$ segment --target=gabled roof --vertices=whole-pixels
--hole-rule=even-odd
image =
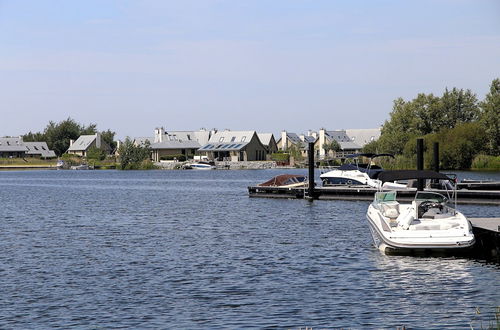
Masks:
[[[342,150],[357,150],[361,149],[361,146],[353,142],[352,142],[351,138],[347,135],[345,130],[336,130],[332,131],[325,131],[325,136],[328,141],[330,141],[334,140],[338,142]]]
[[[169,141],[156,142],[158,143],[152,143],[150,146],[151,149],[196,149],[200,148],[201,145],[196,141],[172,140],[173,141],[167,140]]]
[[[68,151],[84,151],[88,149],[90,145],[94,142],[97,136],[97,134],[93,134],[95,135],[82,135],[69,147]]]
[[[235,143],[242,143],[249,142],[256,133],[255,131],[231,131],[227,130],[225,131],[220,131],[216,133],[210,138],[209,143],[230,143],[228,142]]]
[[[274,137],[272,133],[257,133],[259,139],[263,145],[268,146],[273,138]]]
[[[208,143],[210,135],[210,131],[202,130],[198,131],[171,131],[167,132],[167,139],[169,135],[171,136],[175,136],[176,139],[184,141],[195,141],[199,143],[201,145]]]
[[[380,128],[376,128],[374,129],[348,129],[346,130],[346,134],[350,137],[353,142],[361,146],[362,147],[368,143],[369,143],[375,140],[378,140],[381,134],[381,130]]]
[[[49,158],[56,157],[56,155],[54,151],[49,149],[46,142],[24,142],[25,145],[27,149],[26,155],[39,155],[44,158]]]
[[[5,137],[4,138],[0,138],[0,151],[13,152],[21,152],[26,151],[26,148],[21,137]]]
[[[309,143],[309,142],[313,142],[313,143],[315,142],[317,138],[316,138],[313,136],[304,136],[304,142]]]

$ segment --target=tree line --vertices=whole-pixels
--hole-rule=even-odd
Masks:
[[[92,123],[86,126],[78,123],[74,120],[68,117],[67,119],[57,123],[52,121],[51,120],[42,132],[29,132],[23,135],[23,140],[27,142],[45,141],[50,149],[54,151],[58,157],[66,152],[70,146],[70,140],[76,140],[81,135],[92,135],[98,133],[97,125]],[[109,129],[108,130],[100,132],[103,140],[113,149],[117,148],[114,139],[115,133]]]
[[[427,146],[431,146],[433,142],[440,142],[441,166],[447,169],[470,169],[475,157],[482,156],[496,157],[500,156],[500,79],[494,79],[491,84],[489,91],[483,100],[479,101],[476,95],[469,89],[465,90],[456,88],[446,89],[441,96],[420,93],[413,100],[407,101],[401,98],[394,100],[393,108],[389,119],[383,125],[380,138],[364,146],[364,152],[392,153],[400,156],[399,159],[408,164],[414,164],[416,145],[416,138],[423,137]],[[425,157],[429,162],[431,157]],[[430,156],[431,150],[426,151]]]

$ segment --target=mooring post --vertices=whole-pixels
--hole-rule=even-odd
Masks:
[[[437,172],[439,172],[439,142],[434,142],[433,148],[434,170]]]
[[[309,182],[308,187],[308,196],[311,201],[314,197],[314,143],[309,141],[308,146],[308,178]]]
[[[423,152],[424,151],[423,144],[423,139],[418,137],[417,142],[417,170],[423,170],[424,165],[424,161]],[[418,183],[417,188],[418,191],[423,191],[424,187],[424,180],[422,179],[418,179]]]

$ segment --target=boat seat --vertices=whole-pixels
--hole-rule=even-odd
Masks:
[[[384,202],[380,204],[382,209],[382,214],[386,217],[387,217],[391,219],[396,219],[400,215],[399,210],[399,203],[396,201],[391,201],[389,202]]]

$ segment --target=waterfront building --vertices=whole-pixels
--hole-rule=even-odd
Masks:
[[[257,133],[259,139],[266,149],[267,157],[265,157],[269,160],[270,159],[270,155],[277,152],[278,150],[278,146],[273,134],[271,133]]]
[[[308,147],[308,142],[316,142],[317,136],[315,132],[308,131],[308,135],[301,134],[299,135],[295,133],[288,132],[284,130],[281,132],[281,136],[277,143],[278,148],[283,151],[289,151],[290,149],[294,149],[301,152],[302,157],[307,157]]]
[[[213,160],[238,162],[236,161],[259,161],[266,160],[267,156],[267,148],[261,142],[256,132],[257,131],[235,131],[225,130],[217,132],[211,136],[207,144],[203,145],[198,151],[199,154]]]
[[[106,152],[106,154],[111,154],[112,149],[102,138],[101,133],[97,133],[92,135],[82,135],[75,141],[70,139],[70,146],[66,153],[72,154],[86,158],[88,150],[94,147],[102,150]]]
[[[22,137],[4,137],[0,139],[0,158],[22,158],[26,157],[43,158],[52,158],[56,157],[55,152],[49,149],[46,142],[24,142]]]
[[[139,137],[134,139],[134,144],[138,146],[144,146],[148,144],[151,151],[151,159],[156,162],[166,159],[172,158],[183,155],[187,158],[192,158],[200,147],[208,142],[213,131],[208,131],[204,129],[201,129],[197,131],[167,131],[162,127],[158,128],[155,128],[153,137]]]

